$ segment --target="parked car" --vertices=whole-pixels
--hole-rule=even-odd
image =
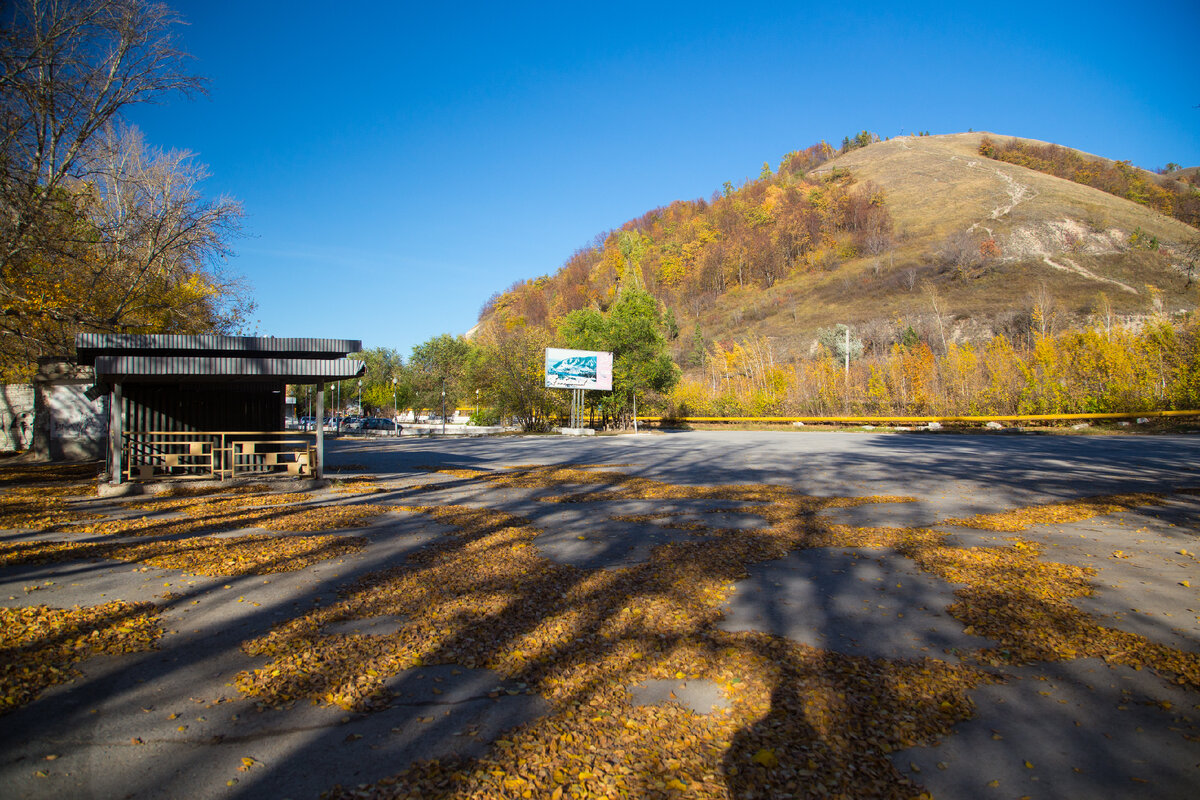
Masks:
[[[341,426],[341,430],[358,430],[362,429],[362,420],[357,417],[347,417],[342,420]]]
[[[373,417],[362,420],[362,430],[375,430],[394,431],[396,427],[394,421],[384,418],[378,418]]]

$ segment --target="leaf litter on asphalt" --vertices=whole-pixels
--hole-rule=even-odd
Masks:
[[[341,557],[363,549],[366,540],[358,536],[249,534],[237,536],[212,535],[247,528],[308,533],[358,527],[393,511],[392,507],[379,505],[312,503],[308,493],[251,493],[213,489],[215,496],[193,494],[128,504],[124,508],[147,513],[137,517],[96,520],[94,512],[86,515],[60,508],[59,494],[43,489],[23,489],[0,494],[0,515],[7,497],[16,497],[25,519],[38,519],[42,524],[21,526],[72,537],[65,541],[46,538],[0,543],[0,566],[35,564],[98,558],[139,563],[201,575],[249,575],[299,570],[323,560]],[[152,541],[130,542],[127,537],[144,537]],[[183,516],[162,517],[161,512],[174,512]],[[262,486],[250,485],[259,492]]]
[[[337,602],[287,622],[245,646],[248,654],[272,658],[265,667],[239,674],[237,686],[271,705],[285,706],[303,699],[364,711],[388,706],[387,676],[433,662],[492,669],[550,701],[551,714],[511,731],[481,759],[424,761],[372,786],[334,797],[672,797],[725,797],[742,786],[777,794],[911,797],[921,790],[886,758],[897,749],[935,742],[973,712],[968,691],[983,682],[1004,679],[989,666],[1098,655],[1114,663],[1144,664],[1172,673],[1183,685],[1200,686],[1198,657],[1102,626],[1069,603],[1070,598],[1090,593],[1089,570],[1041,561],[1036,547],[1018,540],[1003,548],[953,548],[939,530],[835,525],[817,516],[823,509],[910,499],[894,497],[810,497],[776,485],[681,486],[593,468],[521,466],[502,471],[444,470],[456,478],[537,491],[544,502],[595,502],[622,499],[725,500],[768,522],[764,529],[730,530],[681,523],[701,539],[657,546],[644,566],[588,571],[544,559],[531,542],[540,532],[524,518],[494,510],[459,506],[411,506],[408,510],[453,527],[450,535],[410,557],[409,563],[367,576],[349,587]],[[971,663],[855,658],[760,633],[728,633],[716,627],[734,581],[747,577],[746,566],[810,547],[888,547],[911,559],[923,570],[964,586],[949,611],[973,632],[999,640],[1000,645],[962,654]],[[726,694],[728,709],[699,715],[676,705],[636,707],[628,689],[650,678],[713,680]],[[371,637],[323,632],[335,622],[387,614],[405,621],[397,633]],[[1077,510],[1056,515],[1111,513],[1155,497],[1124,495],[1081,500]]]
[[[264,667],[239,674],[237,688],[275,707],[307,700],[366,711],[386,707],[390,698],[383,681],[404,669],[439,663],[492,669],[550,702],[550,713],[503,735],[482,758],[420,761],[390,778],[334,797],[726,797],[749,790],[771,795],[911,797],[921,788],[894,768],[887,756],[897,749],[936,742],[973,711],[968,691],[983,682],[1003,680],[995,666],[1098,655],[1108,661],[1157,668],[1189,688],[1200,687],[1200,658],[1100,624],[1069,602],[1091,592],[1089,569],[1042,561],[1037,546],[1016,538],[1003,548],[954,547],[937,529],[844,526],[827,522],[818,515],[827,508],[910,500],[898,497],[811,497],[776,485],[684,486],[627,475],[604,465],[522,466],[501,470],[437,470],[458,479],[535,492],[543,502],[578,503],[611,500],[720,500],[766,521],[764,529],[732,530],[680,522],[696,539],[657,546],[642,566],[587,571],[543,558],[531,542],[540,532],[524,518],[494,510],[459,506],[403,506],[451,528],[451,533],[409,557],[408,563],[367,575],[348,587],[334,604],[314,609],[245,644],[247,653],[271,659]],[[885,547],[913,560],[922,570],[962,585],[948,611],[971,632],[994,639],[995,645],[959,654],[965,662],[864,658],[827,651],[758,632],[729,633],[717,627],[734,582],[747,576],[746,566],[812,547]],[[191,535],[223,528],[340,524],[391,511],[394,506],[332,506],[364,516],[323,515],[328,503],[294,511],[274,500],[196,498],[196,502],[146,510],[183,512],[185,519],[113,520],[83,526],[73,519],[54,519],[46,525],[103,535]],[[1014,531],[1036,524],[1077,520],[1161,501],[1156,494],[1095,497],[942,523]],[[712,681],[721,687],[729,706],[701,715],[675,704],[636,706],[629,688],[651,678]],[[246,554],[229,567],[258,569],[253,552],[270,548],[267,538],[234,537],[198,543],[189,570],[220,566],[220,550],[241,539]],[[138,547],[137,542],[25,542],[47,553],[0,548],[0,563],[14,559],[95,557],[77,548],[95,545]],[[324,632],[333,623],[387,614],[402,621],[398,632],[371,636]],[[126,552],[136,560],[183,559],[181,553]],[[351,493],[376,493],[370,478],[345,484]],[[668,517],[627,514],[630,522]]]
[[[79,674],[73,664],[99,654],[113,655],[151,650],[163,631],[153,604],[113,601],[99,606],[57,610],[43,605],[0,609],[0,715],[34,700],[47,687],[70,680]]]
[[[93,539],[64,541],[48,538],[0,543],[0,566],[49,563],[99,558],[126,561],[205,575],[252,575],[295,570],[361,550],[366,541],[359,537],[328,535],[282,536],[267,534],[223,537],[196,535],[253,526],[283,530],[319,531],[356,526],[393,510],[387,507],[355,505],[317,506],[297,510],[285,508],[308,496],[293,494],[261,494],[268,488],[258,483],[233,487],[181,487],[159,495],[159,499],[125,506],[138,511],[183,511],[185,520],[162,521],[147,517],[96,521],[98,512],[70,508],[70,501],[95,497],[95,485],[77,482],[95,474],[95,465],[22,465],[0,467],[0,528],[31,530]],[[162,632],[153,604],[115,601],[94,607],[61,609],[39,606],[0,608],[0,714],[34,700],[47,687],[79,675],[73,664],[94,655],[130,653],[152,648]],[[104,541],[106,537],[155,536],[153,541]],[[212,499],[230,494],[234,499]]]

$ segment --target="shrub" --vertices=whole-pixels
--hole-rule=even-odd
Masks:
[[[500,424],[500,417],[499,412],[495,409],[485,408],[481,408],[470,415],[467,425],[478,426],[495,426]]]

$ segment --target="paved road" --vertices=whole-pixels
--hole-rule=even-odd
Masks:
[[[90,605],[113,599],[150,600],[168,590],[179,595],[162,614],[169,632],[154,653],[91,659],[81,665],[83,676],[4,718],[0,733],[0,793],[7,797],[313,797],[337,783],[351,786],[393,774],[415,758],[480,753],[501,731],[545,712],[543,700],[487,671],[429,667],[396,676],[389,684],[399,697],[387,711],[365,715],[305,704],[286,711],[263,711],[229,685],[238,671],[262,664],[238,647],[360,575],[400,561],[445,532],[421,517],[394,515],[352,532],[371,541],[363,553],[283,575],[208,579],[165,570],[105,562],[0,569],[0,602],[6,605]],[[830,513],[836,519],[863,525],[926,526],[944,519],[1096,494],[1138,491],[1171,492],[1200,485],[1200,437],[690,432],[597,438],[386,439],[327,442],[328,460],[339,476],[374,475],[391,493],[430,480],[427,467],[496,469],[517,464],[612,464],[624,472],[677,484],[779,484],[817,495],[910,494],[913,503],[863,506]],[[1083,660],[1017,669],[1012,681],[976,692],[977,715],[940,746],[894,754],[896,766],[944,798],[982,797],[993,779],[1004,789],[994,796],[1191,798],[1200,782],[1200,746],[1194,741],[1200,697],[1146,671]],[[726,611],[725,629],[762,630],[844,652],[891,658],[935,654],[952,660],[954,649],[981,645],[944,612],[954,587],[922,573],[892,552],[855,553],[832,549],[804,551],[752,567]],[[1175,494],[1165,504],[1067,525],[1041,526],[1022,534],[1047,546],[1046,558],[1099,568],[1096,593],[1078,604],[1112,624],[1191,652],[1200,652],[1200,577],[1195,560],[1179,553],[1200,550],[1200,503],[1193,495]],[[480,505],[526,515],[543,532],[534,543],[546,557],[592,569],[638,563],[657,545],[689,534],[647,523],[613,522],[609,516],[661,510],[665,504],[623,500],[593,514],[589,504],[538,504],[529,492],[446,478],[444,488],[428,496],[437,502]],[[721,697],[705,687],[646,687],[643,702],[654,702],[672,690],[704,712]],[[677,501],[670,508],[703,518],[713,505]],[[758,517],[724,514],[721,527],[761,525]],[[958,529],[962,545],[988,545],[995,538]],[[321,492],[320,502],[354,502],[363,499]],[[236,769],[248,755],[257,761],[247,773]],[[898,583],[905,589],[881,595],[876,588]],[[18,532],[0,532],[4,542],[29,537]],[[103,507],[120,512],[122,500],[106,500]],[[387,491],[370,502],[389,502]]]

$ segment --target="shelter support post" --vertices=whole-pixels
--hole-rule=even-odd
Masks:
[[[321,479],[323,476],[324,454],[323,420],[324,416],[324,386],[322,383],[317,391],[315,420],[316,434],[316,464],[313,468],[313,474],[316,479]]]
[[[111,471],[110,479],[113,484],[123,484],[123,417],[122,382],[114,382],[109,398],[109,443]]]

